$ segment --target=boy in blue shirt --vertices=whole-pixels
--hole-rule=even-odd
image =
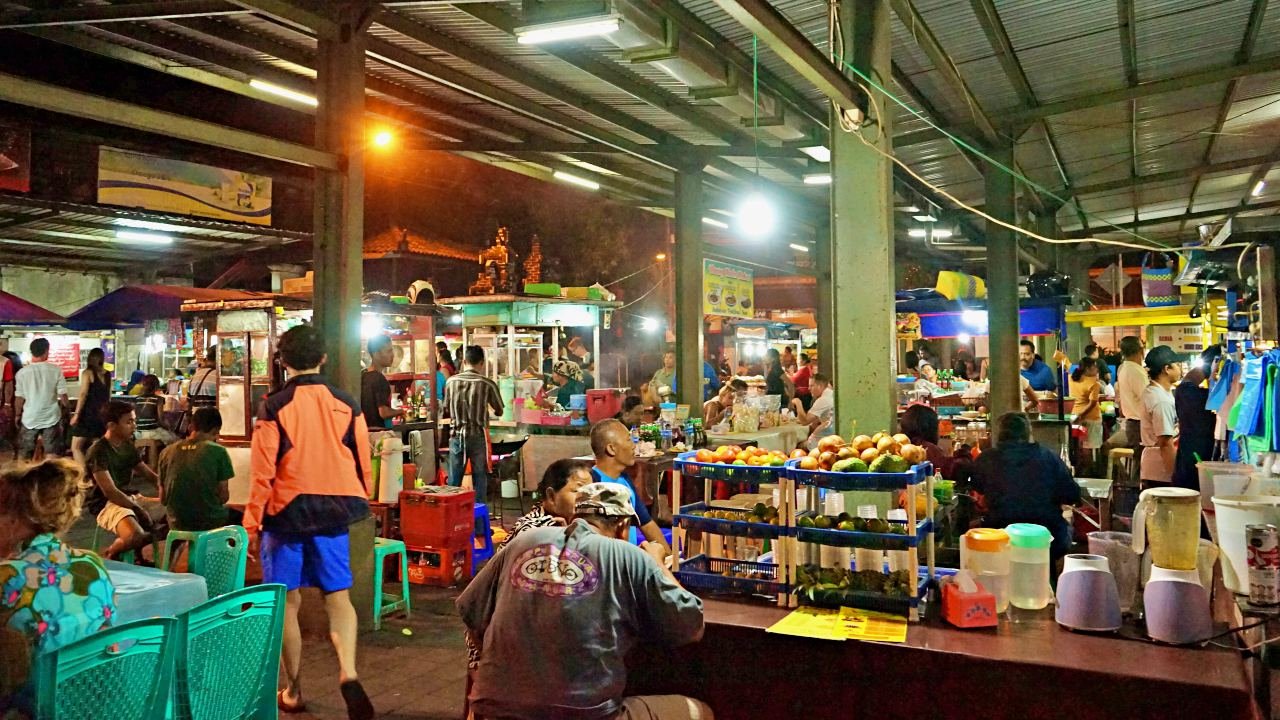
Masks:
[[[627,474],[627,470],[635,465],[635,447],[631,440],[629,430],[617,419],[608,419],[598,423],[592,428],[590,437],[595,463],[592,473],[596,482],[611,482],[624,485],[630,490],[638,521],[638,530],[632,527],[629,538],[638,545],[641,539],[653,543],[658,543],[670,554],[670,549],[660,529],[640,500]]]

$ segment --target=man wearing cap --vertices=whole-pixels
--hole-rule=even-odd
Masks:
[[[1145,364],[1150,382],[1142,393],[1142,406],[1140,420],[1140,433],[1142,448],[1140,467],[1140,475],[1144,488],[1153,484],[1166,484],[1171,482],[1175,465],[1176,450],[1174,444],[1177,420],[1176,406],[1172,389],[1182,376],[1182,369],[1177,356],[1169,346],[1160,345],[1147,352]]]
[[[640,637],[674,647],[699,640],[703,632],[702,602],[681,587],[662,561],[663,549],[648,543],[643,549],[624,541],[635,514],[629,489],[616,483],[595,483],[582,486],[577,495],[574,520],[566,527],[536,528],[519,536],[485,566],[456,601],[463,622],[483,649],[469,698],[476,717],[530,720],[549,718],[591,718],[629,720],[701,720],[713,717],[707,705],[685,696],[623,696],[628,679],[624,659]]]

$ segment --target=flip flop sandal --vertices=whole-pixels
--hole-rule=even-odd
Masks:
[[[296,714],[306,711],[306,703],[301,701],[293,704],[286,703],[284,699],[283,690],[277,691],[277,704],[280,711],[287,714]]]
[[[342,683],[340,687],[341,693],[347,707],[349,720],[374,720],[375,712],[371,702],[358,680],[351,680]]]

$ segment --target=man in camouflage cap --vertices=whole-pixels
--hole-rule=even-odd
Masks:
[[[712,712],[703,702],[682,696],[623,696],[626,685],[625,655],[642,638],[674,647],[699,640],[703,631],[702,601],[681,587],[664,563],[666,549],[651,542],[640,548],[626,541],[629,524],[636,520],[629,487],[617,483],[599,482],[583,486],[576,496],[574,520],[567,526],[528,529],[485,565],[457,601],[460,616],[482,649],[469,699],[477,717],[534,720],[551,717],[609,718],[619,720],[710,720]]]

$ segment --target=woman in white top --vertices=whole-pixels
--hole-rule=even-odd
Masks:
[[[1142,409],[1140,419],[1140,433],[1142,448],[1140,475],[1144,489],[1153,484],[1166,484],[1171,482],[1175,464],[1176,449],[1174,443],[1177,432],[1177,415],[1172,389],[1182,376],[1182,369],[1176,354],[1166,345],[1154,347],[1146,356],[1145,363],[1150,382],[1142,393]]]

